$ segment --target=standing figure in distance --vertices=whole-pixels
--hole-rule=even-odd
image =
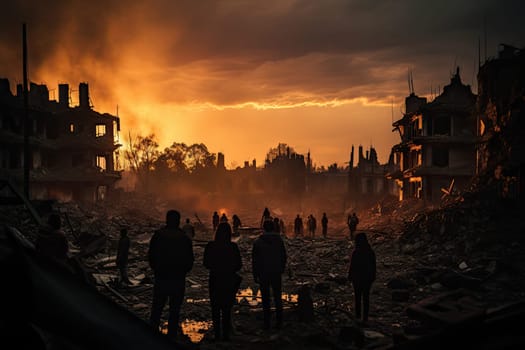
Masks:
[[[266,206],[265,208],[262,215],[261,220],[260,227],[263,228],[263,225],[265,221],[270,219],[271,217],[270,211],[269,210]]]
[[[116,264],[119,270],[120,275],[119,278],[119,284],[128,284],[126,285],[132,284],[128,277],[128,260],[130,244],[130,240],[128,236],[128,231],[125,227],[120,230],[120,238],[118,243],[118,247],[116,260]]]
[[[149,264],[154,273],[154,283],[152,304],[150,318],[150,322],[155,330],[159,330],[161,314],[165,304],[169,300],[168,336],[176,339],[179,328],[179,321],[180,311],[185,292],[185,278],[187,273],[192,269],[194,260],[192,242],[180,227],[180,212],[173,210],[169,210],[166,215],[166,226],[155,232],[151,238],[148,253]]]
[[[192,240],[194,239],[195,235],[195,230],[194,226],[190,223],[190,219],[188,218],[187,218],[185,223],[182,228],[182,229],[188,237],[189,238]]]
[[[270,288],[273,293],[273,299],[276,311],[276,328],[281,328],[283,320],[282,285],[281,274],[285,271],[287,256],[284,243],[280,235],[274,232],[273,222],[268,220],[263,223],[264,233],[255,240],[252,251],[252,269],[254,281],[260,284],[263,307],[264,325],[264,329],[269,329],[271,322],[271,311]]]
[[[232,217],[232,222],[233,234],[237,236],[239,233],[238,231],[239,229],[242,225],[241,221],[238,215],[236,214],[235,213]]]
[[[216,210],[213,214],[212,218],[213,228],[213,232],[216,232],[217,227],[220,219],[218,214]]]
[[[369,312],[370,290],[373,283],[376,277],[376,257],[374,252],[367,240],[366,234],[362,232],[355,236],[355,247],[351,256],[348,277],[354,288],[355,306],[355,314],[357,319],[361,318],[361,302],[363,306],[363,321],[365,324],[368,320]]]
[[[298,235],[302,235],[303,231],[303,223],[302,219],[298,213],[296,219],[295,217],[294,226],[294,233],[297,238]]]
[[[328,219],[326,213],[323,213],[322,220],[322,233],[324,238],[326,238],[327,234]]]
[[[311,213],[311,237],[312,239],[316,237],[315,236],[317,226],[317,222],[315,217]]]
[[[236,243],[231,242],[232,229],[228,223],[220,223],[216,232],[214,241],[210,241],[205,248],[203,260],[203,264],[209,271],[209,289],[212,312],[212,318],[215,335],[215,339],[229,340],[231,323],[231,310],[234,302],[237,286],[237,272],[242,268],[242,263],[239,249]]]
[[[225,213],[223,213],[220,218],[219,223],[228,223],[228,219]]]
[[[356,230],[359,220],[355,212],[353,214],[348,216],[348,220],[347,223],[349,228],[350,234],[350,239],[354,239],[354,234]]]

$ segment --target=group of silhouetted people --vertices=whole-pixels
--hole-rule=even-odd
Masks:
[[[151,238],[148,251],[148,261],[154,273],[154,283],[150,319],[150,323],[155,330],[159,330],[162,310],[169,303],[168,335],[175,339],[180,331],[180,312],[185,293],[186,276],[192,269],[194,262],[193,246],[192,242],[195,232],[188,219],[182,229],[180,225],[180,212],[171,209],[166,215],[166,225],[155,232]],[[242,266],[241,254],[236,243],[232,242],[232,227],[223,213],[223,219],[219,217],[213,241],[208,242],[204,251],[203,264],[209,271],[209,291],[211,310],[215,339],[229,340],[232,329],[232,309],[242,278],[239,273]],[[275,329],[283,326],[282,278],[287,262],[287,254],[284,242],[280,233],[282,220],[272,218],[266,207],[262,217],[263,233],[254,241],[252,249],[252,271],[254,281],[259,284],[262,298],[263,312],[263,329],[270,329],[272,325],[271,303],[273,298],[275,309]],[[376,259],[375,254],[368,242],[365,233],[361,232],[355,235],[355,245],[351,254],[348,278],[354,289],[355,316],[364,322],[368,321],[371,286],[376,277]],[[48,225],[40,231],[36,244],[37,251],[61,263],[68,259],[68,244],[65,236],[61,229],[61,223],[59,214],[51,214],[48,220]],[[120,234],[117,253],[117,266],[119,270],[121,283],[130,284],[127,271],[128,255],[130,243],[127,228],[122,228]],[[322,224],[324,237],[326,236],[327,216],[323,213]],[[234,214],[233,225],[237,230],[240,226],[240,219]],[[299,214],[296,219],[295,232],[303,225]],[[351,229],[352,238],[354,233]]]

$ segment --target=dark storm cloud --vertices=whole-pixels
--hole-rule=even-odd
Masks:
[[[248,102],[276,103],[341,100],[363,97],[373,101],[383,100],[406,91],[406,73],[409,68],[415,72],[416,86],[427,93],[431,83],[437,85],[446,83],[455,63],[462,66],[464,80],[471,84],[477,60],[477,38],[483,35],[483,21],[486,16],[489,54],[494,55],[496,46],[500,41],[523,46],[525,30],[521,23],[525,7],[522,1],[373,1],[369,0],[347,1],[339,0],[213,1],[209,0],[191,1],[158,0],[154,1],[20,1],[4,4],[0,17],[0,74],[16,78],[20,69],[20,25],[24,21],[28,22],[32,73],[43,80],[45,70],[59,70],[63,80],[69,75],[95,82],[100,86],[113,85],[118,81],[151,91],[158,101],[199,102],[227,105]],[[104,91],[115,94],[108,86]]]

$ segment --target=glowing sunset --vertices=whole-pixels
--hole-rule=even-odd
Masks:
[[[279,142],[287,142],[302,154],[310,150],[315,163],[321,165],[348,162],[351,145],[376,146],[381,161],[385,161],[398,136],[391,132],[392,113],[397,120],[401,115],[403,100],[408,93],[407,71],[413,71],[416,93],[427,96],[447,83],[455,64],[461,67],[464,81],[475,89],[475,73],[478,57],[478,37],[483,38],[483,18],[487,13],[488,55],[494,55],[499,40],[522,45],[522,30],[512,18],[519,11],[510,11],[489,1],[458,5],[454,1],[431,5],[418,2],[280,1],[258,3],[250,1],[155,1],[146,3],[111,1],[96,3],[76,1],[55,1],[48,3],[22,1],[7,5],[9,11],[3,11],[0,66],[3,74],[14,83],[21,80],[20,22],[27,21],[29,33],[29,77],[31,81],[48,84],[51,98],[58,99],[57,83],[68,82],[74,90],[79,82],[89,82],[91,102],[97,110],[115,114],[118,106],[122,124],[121,138],[129,132],[156,133],[162,147],[174,142],[204,142],[212,152],[225,152],[227,166],[256,158],[260,165],[268,149]],[[77,95],[72,91],[72,103],[77,104]]]

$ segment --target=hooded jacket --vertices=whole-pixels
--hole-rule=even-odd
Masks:
[[[278,276],[284,272],[287,259],[287,255],[283,240],[278,233],[270,232],[265,232],[254,242],[252,252],[252,270],[255,278],[268,278]]]

